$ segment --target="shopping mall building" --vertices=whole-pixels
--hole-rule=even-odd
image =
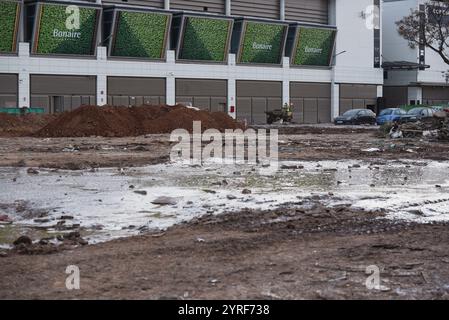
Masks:
[[[239,119],[245,119],[250,123],[266,123],[265,111],[279,108],[286,103],[294,104],[295,120],[301,123],[329,123],[334,117],[351,108],[376,108],[383,94],[383,71],[381,67],[381,35],[380,0],[110,0],[85,1],[22,1],[0,0],[2,23],[0,31],[0,108],[43,108],[50,113],[71,110],[83,104],[112,105],[170,104],[183,103],[214,111],[224,111]]]

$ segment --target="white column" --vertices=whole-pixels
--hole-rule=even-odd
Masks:
[[[231,5],[231,0],[225,0],[225,13],[228,17],[229,16],[232,14]]]
[[[284,21],[285,19],[285,0],[280,0],[280,20]]]
[[[166,104],[171,105],[175,105],[176,103],[176,84],[175,77],[172,75],[168,75],[166,79]]]
[[[283,80],[282,87],[282,105],[289,104],[290,104],[290,81],[288,80]]]
[[[171,105],[175,105],[176,103],[176,77],[174,72],[170,71],[167,73],[166,80],[166,104]],[[175,55],[175,51],[171,50],[167,51],[166,63],[169,70],[176,70]]]
[[[286,79],[285,75],[288,74],[290,67],[290,58],[288,57],[283,57],[282,62],[282,66],[285,71],[283,78],[284,78],[282,82],[282,105],[289,104],[290,104],[290,80]]]
[[[417,105],[418,101],[421,105],[423,103],[422,98],[422,88],[420,87],[409,87],[408,90],[408,102],[409,104],[411,100],[414,100]]]
[[[30,74],[27,72],[21,72],[20,74],[19,72],[18,87],[18,97],[19,103],[18,107],[21,108],[29,108],[30,106]]]
[[[97,74],[96,81],[96,102],[98,106],[102,106],[107,104],[108,103],[107,98],[107,76],[104,74]],[[98,46],[97,49],[97,53],[96,58],[98,62],[102,62],[106,63],[107,61],[107,48],[103,46]]]
[[[228,78],[228,84],[227,88],[228,94],[228,99],[227,103],[228,109],[228,114],[235,119],[236,117],[237,110],[236,108],[238,107],[236,101],[237,103],[236,96],[236,82],[235,78]],[[233,109],[234,112],[231,112],[231,107],[235,107]]]
[[[236,117],[237,111],[238,105],[237,107],[236,86],[236,81],[235,76],[228,76],[228,80],[227,91],[228,96],[227,100],[228,114],[235,119]],[[232,67],[236,65],[236,55],[234,54],[229,54],[228,57],[228,66]],[[231,111],[231,107],[234,107],[234,112],[229,112]]]
[[[331,87],[331,121],[332,121],[337,117],[339,116],[340,112],[340,103],[339,105],[340,99],[340,94],[339,96],[340,87],[338,83],[332,82]]]
[[[103,106],[107,104],[107,76],[105,75],[97,75],[97,98],[96,98],[98,107],[99,106]]]
[[[166,10],[170,10],[170,0],[164,0],[164,9]]]
[[[378,85],[377,88],[377,97],[383,97],[383,87],[382,85]]]
[[[30,54],[30,47],[29,43],[19,42],[18,47],[18,52],[19,60],[22,60],[21,63],[22,66],[19,73],[18,78],[18,107],[21,108],[25,107],[27,108],[32,107],[30,104],[30,74],[28,68],[26,67]]]

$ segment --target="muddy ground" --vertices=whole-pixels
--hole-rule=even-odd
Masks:
[[[44,138],[16,137],[10,138],[0,137],[0,166],[37,167],[57,168],[73,170],[103,167],[135,167],[165,162],[169,160],[169,154],[172,143],[168,134],[123,138],[103,138],[99,137],[81,138]],[[280,160],[296,160],[313,161],[351,159],[365,160],[378,159],[394,160],[399,159],[414,159],[449,160],[449,144],[445,142],[431,141],[420,139],[412,139],[392,140],[383,138],[376,128],[352,128],[295,126],[297,127],[279,127],[280,140],[279,153]],[[380,149],[376,151],[367,152],[369,149]]]
[[[192,299],[380,299],[447,299],[449,295],[449,225],[444,222],[422,224],[386,219],[382,211],[368,212],[345,206],[328,208],[312,196],[306,210],[298,203],[267,211],[249,210],[215,216],[210,215],[170,228],[166,231],[92,245],[64,248],[45,254],[40,251],[3,251],[0,260],[0,298],[51,299],[91,298]],[[94,167],[123,167],[140,166],[167,161],[171,144],[167,135],[113,139],[103,138],[51,139],[21,138],[0,138],[0,166],[45,167],[76,170]],[[322,128],[295,127],[281,133],[280,154],[281,160],[334,160],[355,159],[384,162],[388,160],[449,160],[449,144],[422,140],[407,140],[393,141],[379,137],[375,130],[345,128],[324,132]],[[67,265],[78,265],[81,273],[81,291],[68,291],[65,287]],[[367,266],[377,265],[380,270],[381,290],[368,290],[365,284]]]

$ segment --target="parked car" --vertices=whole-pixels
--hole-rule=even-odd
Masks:
[[[424,107],[417,107],[410,110],[409,110],[407,114],[411,116],[414,116],[418,119],[416,120],[421,120],[427,118],[433,117],[433,114],[437,112],[435,109]]]
[[[441,111],[449,113],[449,106],[431,106],[431,108],[437,111]]]
[[[382,125],[386,123],[391,123],[396,122],[401,123],[412,122],[417,121],[417,117],[413,115],[409,115],[406,111],[400,108],[389,108],[381,111],[381,112],[377,118],[377,123],[378,125]]]
[[[342,115],[338,117],[334,120],[335,125],[339,125],[348,124],[352,125],[367,124],[376,124],[376,114],[372,111],[368,109],[354,109],[347,111]]]
[[[402,116],[406,115],[408,113],[404,110],[399,108],[389,108],[381,111],[376,120],[378,125],[382,125],[386,123],[393,122],[400,122]]]

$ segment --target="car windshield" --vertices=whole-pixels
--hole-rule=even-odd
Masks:
[[[392,109],[385,109],[387,110],[383,110],[380,114],[380,116],[389,115],[391,115],[393,111]]]
[[[357,114],[360,110],[354,109],[356,110],[350,110],[344,113],[343,116],[353,116]]]

